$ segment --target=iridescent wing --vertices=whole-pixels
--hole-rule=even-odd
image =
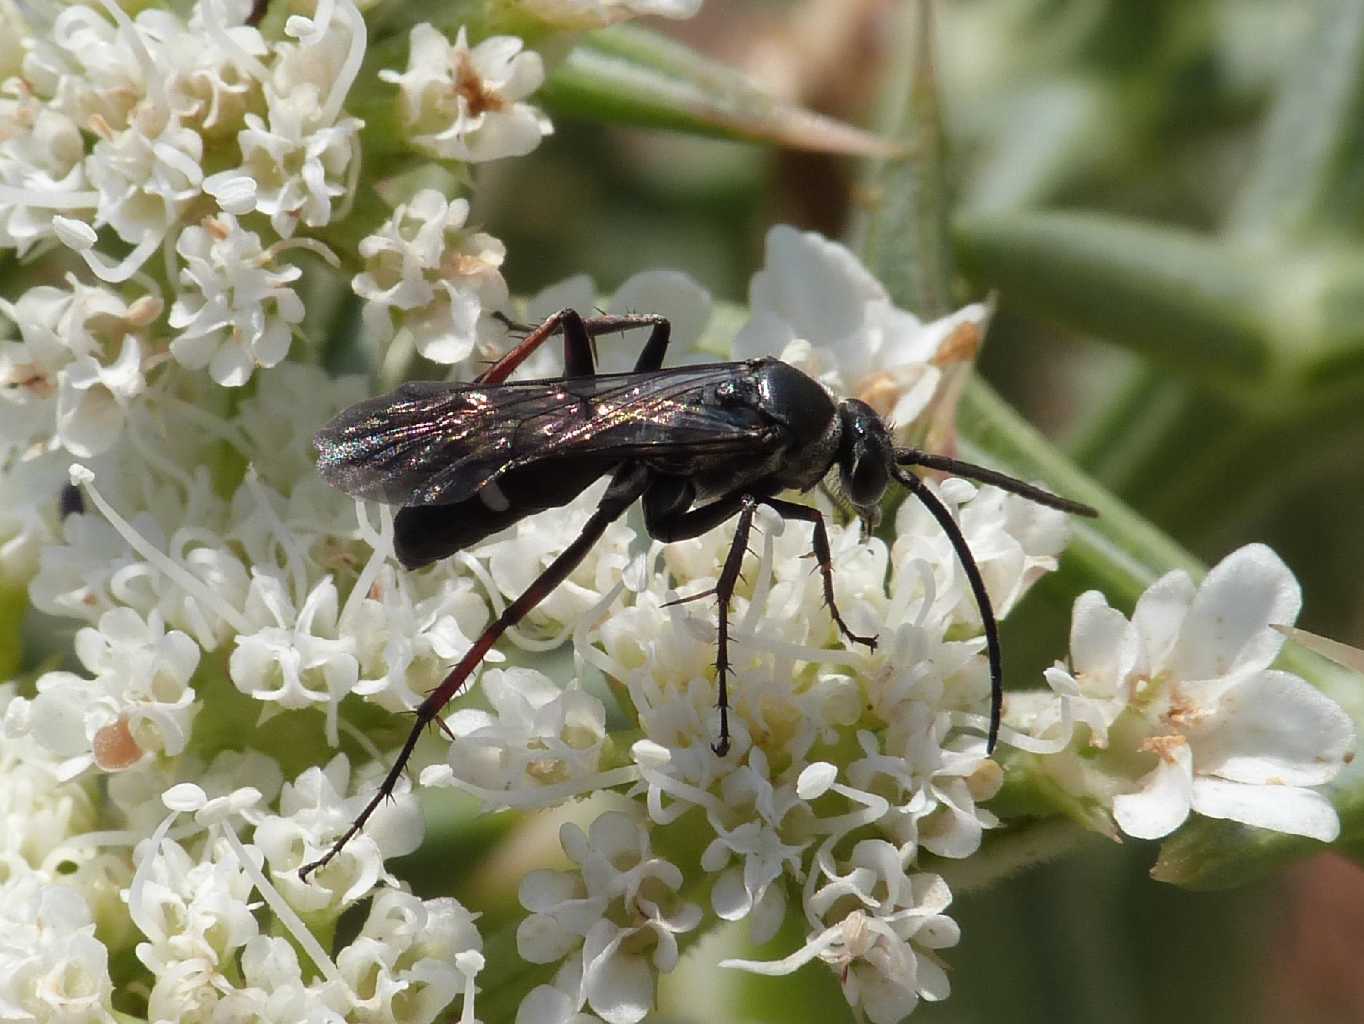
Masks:
[[[716,395],[744,379],[744,364],[722,363],[648,372],[509,383],[494,386],[424,382],[405,384],[390,394],[359,402],[338,415],[315,435],[319,472],[330,484],[354,496],[402,506],[451,504],[469,498],[511,468],[552,462],[556,458],[590,456],[668,459],[767,451],[775,439],[772,426],[750,402],[720,400]]]

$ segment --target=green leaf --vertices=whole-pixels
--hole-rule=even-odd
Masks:
[[[891,27],[896,40],[889,52],[906,51],[907,60],[890,62],[892,79],[882,93],[898,99],[881,117],[888,133],[901,145],[901,152],[870,166],[859,191],[864,200],[850,232],[850,243],[900,305],[927,319],[935,318],[951,310],[952,256],[948,228],[948,194],[945,169],[946,153],[939,108],[933,54],[932,5],[923,1],[902,7],[902,14]]]
[[[1042,318],[1106,337],[1184,371],[1229,381],[1262,379],[1270,368],[1272,345],[1264,301],[1271,288],[1269,268],[1260,261],[1240,256],[1216,241],[1179,228],[1143,223],[1108,214],[1064,212],[1026,212],[981,219],[960,225],[957,234],[976,278],[1004,292],[1010,304]]]
[[[1248,240],[1280,241],[1288,238],[1358,231],[1364,210],[1358,155],[1364,147],[1364,6],[1354,0],[1332,0],[1317,5],[1316,26],[1307,36],[1276,97],[1256,159],[1232,209],[1227,226],[1232,235]]]
[[[892,144],[861,129],[769,96],[739,72],[657,34],[631,26],[615,26],[586,36],[553,71],[538,98],[553,113],[737,140],[774,143],[792,148],[855,155],[884,155],[896,150]]]

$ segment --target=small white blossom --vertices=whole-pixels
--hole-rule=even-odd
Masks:
[[[955,516],[978,565],[997,618],[1004,618],[1037,579],[1056,568],[1058,557],[1069,535],[1066,514],[992,486],[979,486],[960,478],[948,478],[940,483],[926,482]],[[928,579],[920,567],[926,564],[932,575],[932,595],[953,620],[980,624],[979,610],[959,558],[945,532],[922,503],[911,498],[901,503],[896,516],[896,539],[891,556],[896,573],[891,590],[921,595]]]
[[[353,636],[362,676],[353,691],[392,712],[414,709],[479,635],[490,620],[487,605],[467,576],[458,576],[441,569],[418,576],[398,573],[391,564],[385,564],[347,623],[347,631]]]
[[[112,1024],[116,1020],[112,1007],[112,983],[108,968],[108,949],[95,935],[96,925],[81,892],[65,884],[49,883],[34,875],[15,875],[0,883],[0,1009],[8,1020],[24,1022],[62,1021],[72,1024]]]
[[[604,705],[596,697],[578,688],[563,689],[539,671],[525,668],[485,670],[479,688],[493,711],[468,708],[457,711],[445,722],[456,739],[450,746],[449,761],[453,778],[488,791],[523,791],[546,785],[557,785],[588,777],[597,771],[606,733]]]
[[[365,897],[381,881],[393,882],[383,865],[384,859],[408,854],[418,847],[424,830],[421,815],[405,781],[401,782],[391,798],[378,805],[366,830],[355,835],[336,858],[310,876],[307,883],[298,880],[298,868],[322,855],[353,820],[378,785],[378,772],[351,774],[347,758],[339,753],[324,767],[309,768],[293,782],[283,785],[278,816],[269,816],[257,827],[253,841],[266,857],[272,880],[292,906],[306,913],[337,917],[346,907]]]
[[[103,614],[98,629],[85,627],[76,634],[76,654],[94,678],[87,679],[63,670],[45,673],[37,682],[38,693],[27,709],[18,699],[9,710],[15,716],[22,707],[30,733],[51,752],[66,759],[59,769],[59,777],[71,778],[92,765],[104,771],[122,771],[159,752],[174,757],[184,750],[198,705],[188,683],[199,662],[199,647],[181,631],[166,632],[158,612],[146,620],[131,608],[120,607]]]
[[[161,302],[148,296],[126,303],[116,292],[100,286],[86,286],[70,275],[67,288],[40,286],[28,290],[14,304],[0,299],[0,312],[13,321],[20,332],[20,341],[0,341],[0,400],[18,413],[0,431],[12,441],[64,447],[73,454],[83,458],[109,450],[122,430],[129,402],[145,390],[141,333],[161,312]]]
[[[520,887],[520,901],[531,913],[517,930],[517,947],[522,957],[535,963],[550,963],[571,954],[583,964],[577,1009],[586,1004],[609,1024],[638,1024],[653,1006],[655,972],[671,972],[678,960],[677,934],[692,930],[701,922],[701,908],[676,896],[684,877],[676,866],[652,854],[648,830],[623,812],[605,812],[594,821],[585,835],[575,824],[565,824],[559,833],[565,851],[579,868],[571,872],[535,871],[524,877]]]
[[[97,813],[90,781],[68,781],[60,778],[58,757],[30,735],[28,717],[30,705],[15,696],[15,684],[0,684],[0,710],[3,714],[3,740],[0,744],[0,861],[17,878],[19,864],[36,871],[55,860],[59,862],[66,839],[94,827]]]
[[[155,849],[143,849],[150,862],[140,864],[129,894],[129,914],[146,939],[137,946],[138,959],[154,973],[167,1001],[186,979],[180,976],[187,965],[197,965],[191,974],[218,969],[232,961],[239,950],[260,931],[252,909],[252,878],[228,843],[220,840],[197,859],[177,842],[166,839]],[[260,852],[248,847],[249,854],[259,861]]]
[[[765,265],[750,283],[751,318],[733,340],[734,358],[776,355],[801,368],[837,394],[861,399],[897,426],[906,426],[924,411],[937,389],[943,365],[973,358],[989,317],[988,307],[975,303],[929,325],[894,305],[885,289],[847,248],[813,232],[801,232],[781,224],[767,232]]]
[[[1330,782],[1353,753],[1357,737],[1350,719],[1338,705],[1297,676],[1269,668],[1284,641],[1273,625],[1291,625],[1301,605],[1301,593],[1292,572],[1264,545],[1249,545],[1224,558],[1196,588],[1184,571],[1171,572],[1152,585],[1139,600],[1129,626],[1092,594],[1077,600],[1072,665],[1048,674],[1065,699],[1082,706],[1075,718],[1090,723],[1098,740],[1108,739],[1110,752],[1120,727],[1127,758],[1139,752],[1155,764],[1143,778],[1121,786],[1111,798],[1112,815],[1123,832],[1138,838],[1159,838],[1179,828],[1190,812],[1329,841],[1339,833],[1339,819],[1327,798],[1312,788]]]
[[[239,214],[254,210],[268,217],[272,227],[282,238],[292,237],[300,224],[310,228],[324,227],[331,221],[334,201],[348,193],[347,176],[355,151],[360,122],[348,117],[329,124],[317,123],[318,94],[309,87],[300,92],[283,96],[271,93],[267,120],[254,113],[245,114],[245,126],[237,137],[244,161],[239,169],[216,174],[203,182],[204,191],[216,195],[224,188],[231,189],[240,178],[248,178],[256,184],[251,201],[231,204],[232,212]]]
[[[244,612],[252,627],[239,634],[229,662],[229,676],[241,692],[284,709],[293,709],[323,704],[333,722],[338,702],[354,689],[360,675],[353,640],[338,630],[338,594],[330,575],[310,590],[301,605],[295,606],[283,581],[276,575],[255,569]]]
[[[380,70],[380,78],[399,87],[399,110],[402,123],[415,148],[437,158],[478,162],[525,155],[537,147],[542,137],[553,131],[548,118],[536,108],[522,101],[540,87],[545,77],[540,55],[523,49],[522,40],[512,36],[494,36],[469,47],[466,28],[461,27],[453,44],[435,27],[423,22],[411,30],[408,71]]]
[[[342,996],[337,985],[306,984],[296,951],[286,938],[258,934],[249,939],[240,951],[241,983],[227,990],[213,1008],[214,1019],[225,1021],[250,1021],[262,1024],[346,1024],[345,1012],[350,1001]]]
[[[786,891],[780,880],[787,871],[797,877],[802,873],[801,856],[810,839],[792,843],[783,834],[795,827],[809,827],[810,806],[797,796],[795,784],[788,781],[775,786],[770,779],[766,756],[760,748],[753,748],[747,764],[726,775],[720,788],[724,809],[711,811],[711,823],[717,835],[702,855],[699,866],[710,875],[718,873],[711,891],[712,907],[722,920],[750,919],[750,941],[762,945],[776,934],[786,912]],[[739,822],[738,826],[726,827],[726,820]],[[732,857],[741,862],[731,866]]]
[[[61,193],[71,194],[75,206],[80,202],[73,197],[86,186],[84,166],[85,146],[78,127],[69,116],[57,109],[36,102],[32,97],[22,96],[8,113],[0,113],[0,185],[7,194],[0,202],[0,248],[13,248],[20,257],[53,232],[53,219],[65,206]]]
[[[770,975],[786,975],[818,957],[834,968],[850,1005],[859,1008],[873,1024],[898,1024],[914,1010],[921,998],[935,1001],[947,998],[950,988],[946,973],[936,960],[935,951],[957,944],[960,929],[944,914],[952,895],[941,878],[928,874],[906,874],[901,852],[883,840],[858,841],[846,865],[839,867],[824,860],[818,869],[826,880],[807,905],[823,918],[834,917],[832,924],[810,935],[805,946],[783,960],[771,962],[727,960],[720,965]]]
[[[99,192],[98,220],[109,224],[123,241],[136,246],[150,238],[160,241],[200,192],[203,179],[203,143],[199,134],[161,111],[145,108],[125,129],[98,140],[86,165],[91,185]]]
[[[524,518],[497,539],[490,540],[476,549],[476,554],[487,559],[490,574],[505,597],[515,599],[580,534],[584,524],[600,502],[610,480],[602,478],[567,505]],[[619,519],[611,525],[567,579],[549,595],[526,617],[525,624],[571,624],[613,587],[632,558],[630,550],[636,532]]]
[[[297,267],[274,268],[272,254],[263,249],[258,235],[240,228],[232,214],[224,213],[181,231],[176,250],[185,262],[179,275],[183,288],[170,311],[168,324],[181,332],[171,341],[171,352],[180,363],[193,370],[207,367],[216,383],[236,388],[249,380],[256,367],[272,368],[284,358],[289,348],[292,327],[303,320],[304,306],[290,285],[302,275]]]
[[[499,269],[506,253],[502,243],[486,233],[464,230],[470,209],[467,199],[448,200],[439,192],[429,189],[418,192],[409,203],[399,205],[377,233],[363,239],[358,248],[367,268],[352,281],[355,293],[365,300],[364,321],[382,342],[392,335],[391,309],[402,315],[402,324],[412,332],[419,352],[432,361],[449,364],[467,359],[474,350],[484,315],[506,303],[508,292]]]
[[[371,905],[369,915],[358,936],[337,957],[337,967],[355,994],[354,1008],[364,1019],[429,1024],[459,996],[464,996],[466,1019],[472,1019],[475,988],[472,979],[483,966],[482,940],[474,924],[475,917],[451,897],[424,900],[396,889],[381,889]]]

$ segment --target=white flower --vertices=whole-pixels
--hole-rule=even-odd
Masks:
[[[769,975],[786,975],[818,957],[834,968],[850,1005],[859,1008],[873,1024],[898,1024],[915,1009],[920,998],[938,1001],[949,995],[949,980],[933,953],[956,944],[960,934],[955,922],[943,914],[952,896],[942,878],[927,874],[906,875],[897,849],[882,840],[862,840],[856,846],[843,874],[826,863],[819,869],[829,880],[815,895],[813,905],[837,916],[830,926],[812,934],[802,948],[779,962],[725,960],[719,965]]]
[[[467,199],[448,200],[439,192],[429,189],[418,192],[409,203],[400,205],[378,231],[362,240],[358,249],[367,269],[355,277],[352,288],[365,302],[364,321],[382,342],[392,335],[391,309],[403,313],[402,322],[413,334],[419,352],[428,359],[445,364],[463,361],[473,352],[484,314],[506,303],[508,292],[499,269],[506,254],[501,242],[486,233],[464,230],[469,212]]]
[[[414,709],[479,635],[490,619],[487,606],[469,578],[438,570],[417,576],[398,573],[391,564],[385,564],[348,621],[347,632],[354,637],[362,675],[353,691],[394,712]]]
[[[21,341],[0,341],[0,400],[19,411],[16,419],[0,431],[14,441],[58,445],[83,458],[109,450],[121,432],[128,404],[145,389],[140,333],[161,314],[161,302],[149,296],[127,303],[110,289],[85,285],[68,275],[69,289],[41,286],[27,290],[14,304],[0,299],[0,310],[19,327]]]
[[[571,953],[581,944],[581,984],[575,1008],[588,1004],[609,1024],[636,1024],[645,1017],[654,1002],[655,972],[671,972],[678,960],[677,934],[696,928],[701,918],[700,908],[677,897],[684,878],[676,866],[652,854],[648,830],[624,812],[605,812],[594,821],[585,835],[575,824],[565,824],[559,833],[565,851],[578,866],[577,872],[532,871],[521,881],[520,903],[532,912],[517,929],[517,948],[522,957],[534,963],[551,963]],[[544,999],[533,991],[527,998]]]
[[[579,534],[600,501],[610,480],[603,477],[566,506],[527,516],[498,538],[477,547],[476,554],[487,559],[490,574],[503,594],[514,600]],[[526,624],[547,623],[572,624],[614,586],[631,560],[630,548],[636,532],[619,519],[608,526],[603,535],[565,581],[545,598],[524,620]]]
[[[116,1020],[112,1008],[112,983],[108,968],[108,950],[95,934],[96,927],[89,908],[78,890],[65,884],[49,883],[35,875],[13,875],[0,884],[0,1007],[7,1019],[17,1021],[59,1021],[74,1024],[112,1024]]]
[[[213,1008],[214,1019],[225,1021],[251,1021],[263,1024],[344,1024],[350,1000],[344,998],[339,991],[340,986],[321,984],[305,984],[297,953],[286,938],[257,934],[247,941],[240,951],[241,984],[235,988],[220,982],[227,990]]]
[[[1249,545],[1224,558],[1197,588],[1182,570],[1167,574],[1150,587],[1136,605],[1129,631],[1091,595],[1078,600],[1074,635],[1077,657],[1070,672],[1056,674],[1064,689],[1092,702],[1099,722],[1109,722],[1110,751],[1115,737],[1155,759],[1151,772],[1112,799],[1113,817],[1124,832],[1138,838],[1160,838],[1180,826],[1190,812],[1329,841],[1339,833],[1339,818],[1327,798],[1312,788],[1331,781],[1354,751],[1356,736],[1349,717],[1339,706],[1295,675],[1269,668],[1284,640],[1271,626],[1294,622],[1302,600],[1297,582],[1278,556],[1262,545]],[[1112,700],[1128,704],[1122,720],[1112,714]],[[1114,652],[1106,659],[1098,651],[1105,644]]]
[[[94,678],[86,679],[69,672],[55,671],[44,674],[37,682],[38,693],[25,712],[30,733],[51,752],[66,759],[59,769],[59,777],[71,778],[93,764],[104,771],[126,770],[153,753],[176,756],[184,750],[197,707],[194,690],[187,685],[199,662],[199,647],[180,631],[165,632],[159,613],[153,612],[147,621],[132,609],[121,606],[103,614],[98,629],[85,627],[76,634],[76,654]],[[22,704],[16,700],[9,712],[16,715]]]
[[[132,110],[145,94],[145,67],[125,33],[94,7],[81,6],[62,9],[52,22],[50,31],[32,36],[24,62],[24,75],[39,95],[50,98],[52,105],[78,125],[93,125],[117,132],[127,126]]]
[[[924,410],[937,389],[942,365],[973,357],[988,320],[988,307],[976,303],[929,325],[894,305],[884,288],[847,248],[818,234],[778,224],[767,233],[765,266],[750,281],[751,318],[733,340],[734,358],[776,355],[798,366],[837,394],[861,399],[898,426],[906,426]]]
[[[950,728],[950,715],[926,702],[911,701],[901,706],[885,735],[884,754],[878,747],[877,737],[867,729],[858,733],[865,757],[848,765],[848,777],[858,789],[884,793],[893,786],[892,809],[879,824],[903,849],[924,849],[939,856],[962,859],[979,850],[984,829],[998,825],[996,816],[976,805],[996,794],[1004,778],[998,764],[985,756],[977,740],[962,750],[943,745]]]
[[[940,483],[926,482],[955,516],[979,568],[997,618],[1004,618],[1037,579],[1057,567],[1057,559],[1068,538],[1067,515],[992,486],[980,486],[959,478],[948,478]],[[943,613],[955,621],[980,624],[980,612],[960,561],[946,533],[922,503],[910,497],[901,503],[896,515],[896,539],[891,555],[895,576],[891,586],[901,603],[931,594]],[[931,574],[931,582],[924,572],[925,566]]]
[[[203,190],[222,200],[224,194],[236,196],[242,178],[253,183],[249,193],[228,204],[232,213],[240,215],[254,210],[268,217],[274,230],[283,238],[292,237],[300,224],[312,228],[324,227],[333,219],[333,201],[349,192],[347,176],[355,158],[360,121],[347,117],[328,124],[318,120],[319,93],[312,85],[304,85],[294,92],[283,94],[267,90],[268,121],[255,113],[245,114],[245,126],[237,137],[244,161],[240,168],[215,174],[203,181]]]
[[[229,676],[241,692],[284,709],[295,709],[318,704],[325,704],[330,722],[334,720],[337,704],[355,687],[360,674],[352,640],[338,631],[338,595],[331,576],[324,577],[296,608],[281,578],[255,567],[244,613],[254,628],[238,635],[229,663]]]
[[[563,689],[542,673],[530,668],[492,669],[482,674],[480,691],[492,708],[492,713],[469,707],[455,712],[445,722],[455,737],[448,750],[452,777],[490,791],[522,791],[546,785],[556,785],[587,777],[597,771],[606,733],[604,705],[594,696],[578,688]]]
[[[354,1010],[366,1020],[407,1021],[429,1024],[461,993],[466,1001],[465,1019],[473,1020],[474,978],[483,965],[482,940],[474,924],[475,917],[451,897],[425,900],[395,889],[381,889],[371,905],[369,915],[358,936],[338,955],[337,966],[355,994]]]
[[[260,61],[270,50],[259,29],[246,23],[252,12],[251,0],[202,0],[193,7],[187,26],[171,11],[151,9],[141,12],[138,21],[160,38],[156,53],[159,68],[167,77],[168,103],[183,122],[193,125],[206,139],[218,139],[238,130],[245,112],[260,95]]]
[[[690,18],[700,10],[702,0],[519,0],[520,6],[529,12],[559,28],[566,29],[580,29],[598,27],[633,17],[646,16],[658,16],[676,19]]]
[[[423,23],[412,28],[408,71],[381,70],[379,77],[400,87],[399,108],[403,126],[415,148],[437,158],[481,162],[530,153],[552,129],[549,120],[537,109],[521,101],[541,86],[545,74],[539,54],[522,50],[523,42],[514,36],[492,36],[470,49],[465,28],[460,28],[454,45],[431,24]]]
[[[263,249],[258,235],[240,228],[232,214],[223,213],[181,231],[176,250],[185,263],[179,275],[183,287],[169,314],[169,325],[181,331],[171,342],[171,352],[180,363],[192,369],[208,368],[214,380],[225,387],[245,384],[257,366],[269,368],[280,362],[288,352],[292,326],[303,320],[303,303],[289,285],[302,275],[298,267],[273,268],[273,254]]]
[[[144,842],[141,855],[151,860],[139,865],[136,878],[129,891],[129,914],[146,939],[137,946],[137,957],[157,977],[156,986],[164,990],[178,985],[176,965],[201,964],[210,970],[230,963],[238,950],[260,931],[251,906],[252,878],[228,843],[220,840],[206,849],[200,859],[195,859],[180,844],[165,838],[154,850]],[[249,854],[259,861],[260,852],[248,847]]]
[[[1103,595],[1096,591],[1089,591],[1077,598],[1073,606],[1068,665],[1058,664],[1045,671],[1045,678],[1053,690],[1067,700],[1073,719],[1089,727],[1091,745],[1102,748],[1108,746],[1108,729],[1126,708],[1138,684],[1147,677],[1149,669],[1145,644],[1138,625],[1140,618],[1130,623],[1120,611],[1110,607]],[[1062,720],[1061,703],[1051,701],[1031,722],[1032,733],[1039,736],[1050,735]]]
[[[0,115],[0,185],[7,194],[0,202],[0,248],[13,248],[21,257],[37,242],[52,235],[52,219],[64,208],[59,193],[75,194],[85,188],[84,156],[85,146],[78,127],[64,112],[22,97],[8,115]],[[31,201],[25,202],[20,193],[27,193]]]
[[[201,191],[203,143],[199,134],[163,112],[143,107],[125,130],[106,135],[96,143],[86,165],[90,183],[100,193],[96,214],[98,222],[110,224],[122,240],[136,246],[151,237],[160,240]]]
[[[58,776],[58,757],[28,734],[28,704],[15,696],[15,684],[0,684],[0,709],[3,713],[4,728],[0,745],[0,861],[16,879],[21,864],[36,871],[51,863],[71,862],[62,854],[67,839],[95,827],[97,813],[90,781],[64,781]]]
[[[329,864],[310,875],[307,883],[298,880],[298,869],[323,854],[369,800],[378,784],[378,772],[371,771],[352,777],[346,756],[340,753],[324,767],[309,768],[293,783],[284,785],[279,802],[279,816],[268,816],[257,828],[253,839],[269,864],[271,878],[294,908],[333,919],[350,905],[367,896],[379,881],[394,882],[382,864],[386,858],[410,854],[420,843],[424,829],[421,814],[404,779],[389,799],[379,804],[369,822],[369,828],[355,835]]]
[[[776,933],[786,912],[786,892],[779,880],[788,869],[795,876],[801,875],[801,855],[810,839],[790,844],[783,835],[783,828],[789,828],[788,815],[802,826],[809,825],[809,805],[797,797],[795,785],[789,781],[775,787],[769,777],[767,758],[760,748],[752,749],[747,763],[725,776],[720,787],[724,809],[711,811],[711,823],[717,835],[702,855],[699,866],[710,875],[719,872],[711,892],[713,910],[721,919],[732,921],[750,917],[750,939],[755,944],[767,943]],[[740,821],[736,827],[726,828],[724,819]],[[730,866],[729,862],[736,854],[742,864]]]

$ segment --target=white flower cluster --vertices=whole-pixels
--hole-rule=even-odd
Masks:
[[[18,669],[22,608],[76,624],[70,664],[0,683],[0,975],[0,1015],[35,1021],[112,1021],[119,1011],[155,1020],[432,1021],[454,1004],[474,1022],[482,940],[468,911],[454,900],[415,898],[384,864],[420,844],[423,824],[405,787],[329,867],[304,885],[296,873],[343,832],[378,783],[378,753],[344,711],[362,700],[393,713],[413,708],[529,571],[514,538],[421,574],[400,574],[392,560],[389,512],[365,515],[315,476],[310,439],[320,423],[368,391],[362,379],[335,379],[299,358],[306,266],[282,261],[292,251],[337,264],[332,226],[352,213],[365,126],[344,110],[366,53],[366,24],[350,0],[289,17],[273,39],[252,22],[249,0],[202,0],[185,16],[149,6],[132,18],[115,2],[58,10],[48,22],[5,4],[6,45],[0,65],[0,245],[43,269],[0,305],[0,667]],[[494,310],[507,306],[500,242],[465,228],[469,202],[427,190],[400,204],[360,247],[356,289],[373,310],[398,313],[426,356],[464,362]],[[508,37],[452,43],[424,25],[413,32],[409,73],[386,74],[414,150],[463,163],[527,153],[550,127],[524,99],[544,78],[539,58]],[[605,739],[605,717],[570,701],[558,726],[536,716],[553,699],[511,669],[503,697],[526,708],[525,738],[563,732],[564,778]],[[609,544],[576,598],[549,607],[566,624],[614,584],[631,531]],[[343,911],[363,909],[359,934],[324,947]],[[346,756],[327,753],[347,738],[372,759],[352,777]],[[255,739],[288,721],[289,744]],[[143,973],[124,992],[115,982],[135,961]],[[557,535],[525,539],[543,553],[560,543]]]

